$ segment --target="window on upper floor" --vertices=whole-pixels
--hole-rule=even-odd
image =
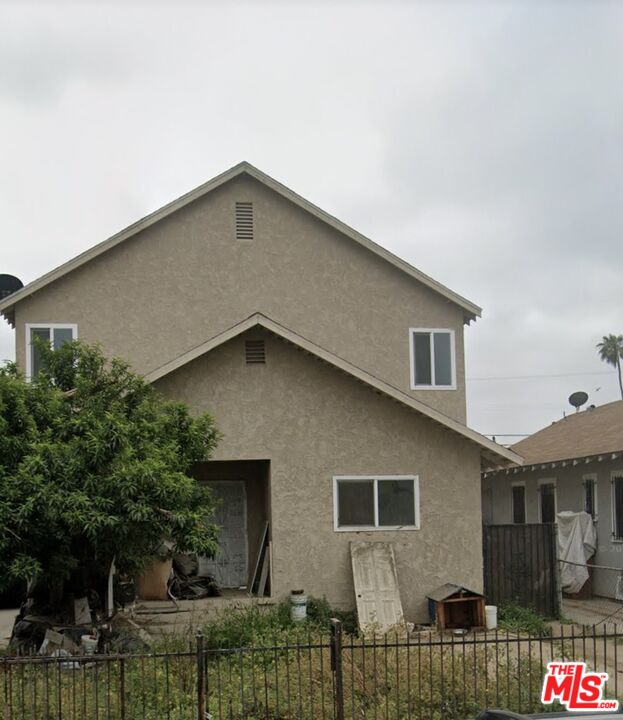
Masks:
[[[445,329],[417,328],[410,328],[411,389],[456,389],[455,335],[453,330]]]
[[[43,368],[43,362],[40,349],[35,340],[36,338],[49,343],[51,347],[55,350],[62,346],[64,343],[69,342],[77,338],[77,325],[73,324],[49,323],[45,323],[37,324],[26,324],[26,377],[29,379],[36,376]]]
[[[419,529],[419,485],[417,476],[362,476],[344,477],[334,477],[334,529],[344,531],[402,529]]]

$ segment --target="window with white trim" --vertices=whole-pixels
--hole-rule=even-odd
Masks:
[[[341,531],[398,529],[419,529],[419,476],[335,476],[334,480],[334,530]]]
[[[429,328],[410,328],[411,389],[456,389],[455,346],[455,335],[454,330]]]
[[[26,324],[26,377],[30,379],[38,374],[43,367],[43,364],[40,350],[35,342],[35,337],[43,341],[49,343],[51,348],[55,350],[59,348],[67,342],[71,342],[77,338],[77,324],[47,323],[33,323],[31,324]]]
[[[541,523],[556,523],[557,503],[556,484],[555,480],[543,480],[538,483],[539,499],[539,511]]]
[[[598,501],[597,490],[597,480],[595,474],[588,474],[583,476],[583,510],[589,514],[595,521],[597,518],[598,509],[597,505]]]
[[[512,520],[513,524],[526,524],[526,491],[525,482],[521,481],[513,482],[511,489],[511,502]]]
[[[623,541],[623,471],[614,471],[611,476],[612,496],[612,535],[614,540]]]

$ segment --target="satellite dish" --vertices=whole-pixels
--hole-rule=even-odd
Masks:
[[[2,300],[23,287],[23,283],[16,277],[8,274],[0,274],[0,300]]]
[[[581,406],[587,402],[588,398],[588,394],[583,391],[578,391],[573,393],[569,396],[568,400],[571,405],[576,408],[576,413]]]

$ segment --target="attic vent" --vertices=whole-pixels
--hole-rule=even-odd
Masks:
[[[253,206],[252,202],[235,202],[236,224],[236,240],[253,240],[254,235],[253,210]]]
[[[247,364],[265,364],[265,344],[264,340],[245,340],[245,358]]]

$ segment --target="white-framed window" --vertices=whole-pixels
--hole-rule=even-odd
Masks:
[[[597,520],[598,514],[598,504],[597,481],[596,473],[582,475],[583,502],[582,505],[583,510],[589,514],[590,514],[593,520]]]
[[[455,334],[454,330],[439,328],[410,328],[409,333],[410,357],[410,371],[411,389],[443,389],[452,390],[456,389]]]
[[[612,499],[611,503],[612,509],[612,536],[614,541],[623,541],[623,470],[613,471],[611,475],[611,487]]]
[[[557,504],[556,479],[550,478],[538,480],[539,512],[539,518],[541,523],[552,523],[556,522]]]
[[[526,501],[526,487],[524,481],[514,481],[511,486],[511,516],[513,524],[525,524],[527,516]]]
[[[26,339],[25,343],[26,355],[26,375],[27,379],[35,377],[42,368],[42,360],[40,351],[36,346],[34,342],[34,338],[41,338],[41,340],[48,342],[53,349],[57,349],[65,343],[77,339],[78,333],[77,324],[53,323],[27,323],[25,327]]]
[[[405,530],[414,530],[420,528],[419,497],[419,478],[416,474],[404,476],[333,476],[334,531]]]

